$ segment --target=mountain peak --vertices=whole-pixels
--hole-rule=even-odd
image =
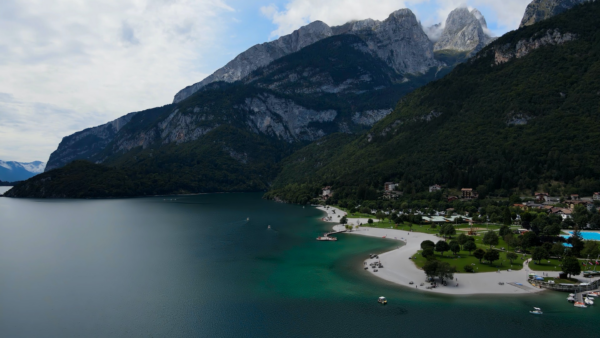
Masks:
[[[528,26],[557,15],[577,5],[590,1],[592,0],[533,0],[527,7],[521,22],[520,27]]]
[[[478,51],[493,39],[483,30],[487,28],[487,24],[482,14],[476,9],[470,10],[465,7],[461,7],[452,11],[446,20],[443,31],[439,40],[435,43],[434,50],[440,50],[449,49],[461,51]]]

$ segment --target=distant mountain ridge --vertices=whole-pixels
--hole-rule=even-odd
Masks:
[[[173,103],[180,102],[208,84],[218,81],[233,82],[240,80],[255,70],[272,62],[281,57],[296,52],[305,47],[330,36],[344,34],[355,34],[364,39],[370,49],[390,66],[400,73],[419,73],[438,65],[434,57],[431,43],[422,30],[414,14],[408,9],[402,9],[392,13],[386,20],[380,21],[369,19],[350,22],[344,25],[332,27],[318,20],[302,27],[290,34],[281,37],[274,41],[256,45],[243,52],[216,72],[199,82],[183,89],[176,94]]]
[[[527,7],[521,22],[520,27],[528,26],[562,13],[569,9],[573,8],[574,6],[596,0],[533,0]]]
[[[302,48],[328,37],[343,34],[360,35],[374,53],[400,74],[413,74],[426,72],[429,68],[441,65],[434,57],[433,44],[410,9],[400,9],[390,14],[388,18],[382,21],[370,19],[349,22],[343,25],[331,27],[319,20],[302,27],[290,34],[281,37],[274,41],[256,45],[241,53],[223,67],[201,81],[181,90],[175,95],[173,103],[178,103],[190,96],[204,86],[217,81],[234,82],[240,80],[255,70],[266,65],[283,56],[296,52]],[[443,48],[435,49],[452,49],[457,46],[461,47],[456,51],[470,51],[474,48],[480,49],[492,40],[480,27],[488,28],[484,16],[475,8],[471,13],[467,10],[468,16],[462,18],[462,22],[451,22],[449,28],[445,33]],[[453,40],[465,41],[461,44],[449,42]],[[479,27],[472,23],[470,19],[477,20]],[[473,48],[469,48],[474,38],[475,42]],[[450,36],[459,33],[460,37]]]
[[[6,161],[0,160],[0,181],[11,182],[20,181],[28,179],[40,173],[44,172],[46,164],[44,162],[38,161],[31,162],[25,163],[26,162]]]

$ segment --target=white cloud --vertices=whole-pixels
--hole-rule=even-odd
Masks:
[[[463,6],[476,7],[484,12],[484,8],[490,10],[486,16],[488,23],[497,22],[498,29],[493,33],[501,34],[509,30],[516,29],[530,0],[505,0],[501,1],[495,0],[376,0],[290,0],[282,9],[272,4],[261,8],[262,14],[269,18],[278,28],[271,33],[272,38],[287,34],[312,21],[320,20],[330,25],[339,25],[352,20],[359,20],[369,18],[380,20],[387,18],[391,12],[403,8],[410,8],[425,25],[431,25],[442,22],[453,9]]]
[[[202,55],[209,52],[223,34],[227,15],[232,15],[234,10],[222,0],[113,0],[91,1],[67,0],[1,0],[0,5],[0,86],[0,96],[0,159],[26,161],[38,160],[46,161],[50,152],[55,149],[62,137],[79,130],[106,122],[130,112],[167,104],[178,90],[208,75],[206,69],[202,68]]]

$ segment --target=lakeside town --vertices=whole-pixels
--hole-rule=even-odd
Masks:
[[[404,244],[393,251],[370,256],[364,263],[364,269],[379,277],[398,284],[432,292],[454,294],[503,293],[509,294],[532,293],[544,290],[569,291],[568,300],[578,307],[593,305],[593,300],[600,285],[600,232],[595,230],[599,228],[600,192],[587,197],[574,194],[566,196],[551,196],[547,193],[537,192],[530,196],[512,196],[507,199],[481,201],[477,192],[471,188],[462,188],[458,194],[445,190],[439,185],[429,186],[429,193],[448,203],[437,203],[438,206],[452,206],[445,208],[432,208],[433,203],[417,208],[404,198],[396,183],[386,181],[377,202],[352,205],[334,198],[335,192],[331,186],[323,187],[319,208],[328,214],[323,220],[336,223],[334,232],[343,232],[400,241]],[[403,198],[402,204],[395,203]],[[329,206],[334,199],[337,203]]]

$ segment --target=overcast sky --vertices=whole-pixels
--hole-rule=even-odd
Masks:
[[[254,44],[272,40],[314,20],[321,20],[331,25],[339,25],[351,20],[370,18],[382,20],[399,8],[410,8],[425,25],[442,22],[451,10],[460,6],[476,7],[483,13],[492,32],[498,36],[517,28],[529,0],[264,0],[0,0],[0,119],[0,159],[27,162],[37,160],[46,161],[63,137],[83,129],[105,123],[128,113],[170,103],[177,91],[202,79]]]

